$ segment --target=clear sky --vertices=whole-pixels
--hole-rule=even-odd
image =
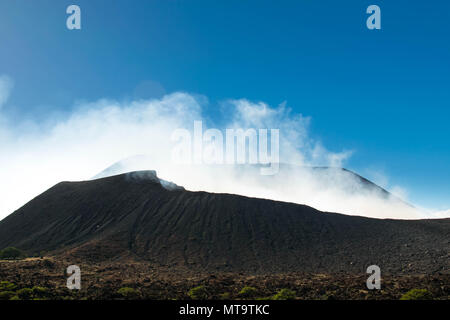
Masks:
[[[226,99],[239,98],[265,102],[275,106],[285,101],[295,111],[311,117],[311,134],[332,150],[350,149],[356,151],[345,166],[377,181],[384,174],[392,184],[404,186],[417,204],[447,210],[450,206],[450,40],[450,1],[349,1],[262,1],[229,0],[205,1],[45,0],[0,0],[0,75],[8,75],[14,82],[14,89],[2,112],[13,121],[44,119],[48,113],[68,113],[77,101],[92,101],[104,97],[115,99],[150,98],[177,91],[202,94],[210,98],[209,117],[216,117],[215,104]],[[82,29],[70,31],[66,27],[66,7],[71,4],[80,5],[82,13]],[[382,30],[367,30],[365,9],[373,3],[381,7]]]

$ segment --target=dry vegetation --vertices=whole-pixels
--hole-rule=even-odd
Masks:
[[[365,284],[367,276],[341,273],[337,274],[305,274],[299,273],[260,275],[251,275],[237,273],[196,274],[186,269],[171,270],[141,262],[88,264],[78,263],[82,271],[82,287],[80,291],[67,289],[65,270],[70,263],[53,257],[28,259],[17,261],[0,261],[0,281],[7,281],[15,286],[13,291],[2,298],[27,299],[189,299],[285,299],[289,298],[304,299],[399,299],[411,289],[425,289],[433,299],[450,299],[450,273],[437,273],[433,275],[406,275],[396,276],[382,275],[382,290],[369,291]]]

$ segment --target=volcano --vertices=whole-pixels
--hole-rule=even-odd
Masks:
[[[80,182],[61,182],[35,198],[0,222],[0,248],[11,246],[19,248],[31,255],[44,251],[55,255],[68,256],[95,262],[128,259],[134,259],[158,266],[191,268],[195,270],[261,273],[300,271],[309,272],[364,272],[368,265],[376,264],[385,272],[394,274],[404,272],[423,273],[448,272],[450,245],[450,219],[412,220],[375,219],[320,211],[305,205],[227,194],[188,191],[177,185],[159,179],[154,171],[140,171]]]

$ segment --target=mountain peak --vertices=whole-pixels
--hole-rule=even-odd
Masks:
[[[148,181],[160,184],[164,188],[169,191],[178,190],[185,190],[184,188],[172,182],[161,179],[157,176],[157,172],[154,170],[140,170],[136,171],[133,171],[110,176],[102,177],[95,177],[91,180],[98,180],[113,177],[123,177],[125,181],[129,181],[142,182]]]
[[[155,171],[137,171],[88,181],[60,183],[40,195],[0,222],[0,248],[14,246],[30,254],[37,254],[44,250],[61,258],[80,259],[84,261],[98,262],[115,260],[124,261],[129,258],[147,261],[155,266],[176,266],[193,270],[244,272],[360,272],[369,263],[382,263],[385,273],[402,272],[404,265],[412,265],[410,272],[428,272],[432,270],[443,270],[448,264],[448,237],[450,220],[383,220],[321,212],[305,205],[220,193],[196,192],[182,190],[170,191],[169,183],[159,179]]]

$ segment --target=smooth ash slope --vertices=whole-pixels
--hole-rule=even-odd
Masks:
[[[225,271],[258,273],[299,271],[310,272],[364,272],[367,265],[378,264],[384,273],[421,273],[448,272],[450,245],[450,219],[432,220],[383,220],[321,212],[307,206],[234,195],[187,191],[181,188],[170,190],[163,187],[152,173],[140,174],[125,174],[84,182],[61,182],[42,194],[0,222],[0,247],[16,246],[32,254],[44,251],[93,262],[106,260],[137,259],[167,267],[180,267],[208,271]]]

